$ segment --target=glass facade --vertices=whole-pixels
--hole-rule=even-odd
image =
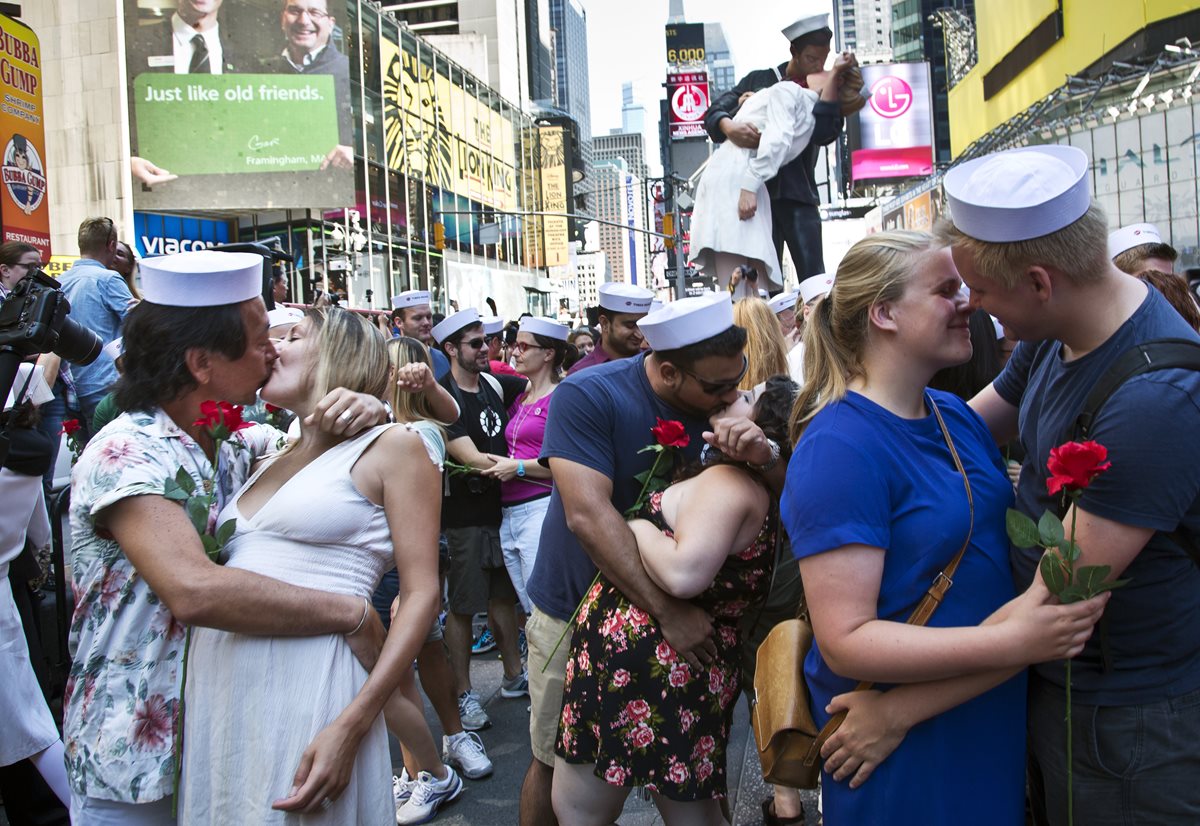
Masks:
[[[296,258],[291,300],[311,301],[317,290],[338,294],[352,307],[390,309],[389,297],[405,289],[430,289],[436,308],[447,309],[452,299],[465,308],[493,296],[504,313],[513,315],[549,301],[548,281],[534,270],[543,255],[529,245],[541,236],[527,222],[541,220],[522,213],[541,210],[538,131],[530,117],[373,4],[360,0],[348,0],[343,36],[350,62],[356,165],[355,208],[321,212],[299,210],[256,213],[239,220],[240,240],[277,238]]]

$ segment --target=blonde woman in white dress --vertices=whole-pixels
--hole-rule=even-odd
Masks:
[[[404,572],[393,628],[369,671],[356,657],[347,636],[257,637],[203,628],[194,629],[188,675],[179,822],[195,826],[240,823],[387,824],[395,821],[388,742],[382,711],[422,645],[438,604],[437,552],[442,480],[419,435],[403,424],[377,426],[349,439],[302,428],[298,442],[263,463],[221,513],[219,523],[235,517],[238,529],[226,549],[226,564],[306,587],[363,597],[365,611],[372,610],[369,598],[385,570],[395,565]],[[310,310],[278,346],[279,360],[261,395],[267,401],[294,411],[302,422],[328,387],[343,386],[378,396],[384,394],[390,371],[384,336],[362,318],[344,309]]]

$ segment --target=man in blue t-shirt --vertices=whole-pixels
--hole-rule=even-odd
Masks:
[[[1107,448],[1111,466],[1085,488],[1066,524],[1077,524],[1078,565],[1108,565],[1129,584],[1115,591],[1090,642],[1073,664],[1074,804],[1077,823],[1200,823],[1200,650],[1200,568],[1166,535],[1181,527],[1193,536],[1200,528],[1200,446],[1193,437],[1200,428],[1200,372],[1168,368],[1127,380],[1099,410],[1089,436]],[[1027,456],[1017,487],[1017,508],[1036,520],[1046,509],[1062,513],[1062,498],[1048,494],[1046,464],[1050,450],[1066,440],[1091,388],[1121,355],[1139,343],[1168,337],[1200,342],[1200,338],[1155,290],[1116,269],[1106,255],[1106,215],[1089,197],[1089,158],[1076,147],[1046,146],[1003,152],[963,164],[947,175],[945,183],[953,224],[940,227],[975,306],[984,308],[1022,339],[1003,374],[971,402],[1001,444],[1019,435]],[[1067,820],[1065,667],[1059,662],[1034,666],[1030,678],[1028,772],[1034,823],[1056,824]],[[1037,573],[1040,549],[1011,549],[1017,583],[1025,588]]]
[[[654,352],[596,366],[566,379],[555,392],[542,449],[556,482],[542,531],[537,560],[526,588],[534,608],[527,622],[531,708],[530,732],[533,757],[522,788],[520,822],[524,826],[556,823],[550,797],[557,731],[570,635],[555,647],[600,567],[609,580],[657,619],[666,638],[695,668],[715,655],[710,617],[691,603],[674,599],[653,584],[641,564],[636,543],[622,513],[636,502],[641,486],[635,476],[651,467],[654,454],[639,450],[655,441],[651,431],[659,419],[680,421],[690,436],[682,453],[686,460],[697,460],[705,438],[732,458],[772,468],[779,450],[748,420],[714,421],[714,433],[705,436],[709,416],[731,403],[748,365],[743,354],[746,332],[733,324],[729,295],[716,294],[673,302],[638,323]],[[783,465],[772,469],[782,486]]]

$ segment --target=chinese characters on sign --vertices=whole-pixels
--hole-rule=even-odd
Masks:
[[[670,103],[670,138],[674,140],[705,136],[703,116],[709,105],[709,97],[707,73],[703,71],[669,74],[667,78],[668,99]]]

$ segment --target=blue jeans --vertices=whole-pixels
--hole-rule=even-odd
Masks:
[[[1200,689],[1166,700],[1131,706],[1094,706],[1074,702],[1072,706],[1074,767],[1074,822],[1093,826],[1192,826],[1200,821]],[[1028,774],[1031,809],[1035,826],[1054,826],[1067,823],[1067,778],[1064,689],[1031,674],[1029,682]]]
[[[62,440],[61,435],[63,420],[78,416],[77,412],[68,410],[67,405],[65,383],[60,379],[53,385],[54,399],[39,406],[40,415],[39,430],[49,438],[51,445],[50,466],[43,478],[45,490],[49,492],[53,486],[56,462]]]

